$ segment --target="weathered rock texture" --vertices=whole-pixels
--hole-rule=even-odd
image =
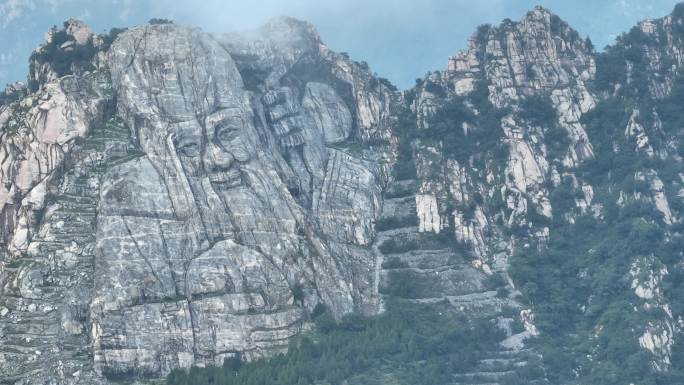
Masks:
[[[587,177],[596,155],[593,143],[601,142],[603,152],[619,153],[621,134],[637,156],[671,163],[678,170],[682,158],[674,153],[682,140],[678,128],[666,133],[653,104],[670,94],[682,63],[681,4],[670,17],[642,22],[603,55],[596,54],[591,44],[545,8],[537,7],[519,22],[505,21],[497,27],[482,26],[470,41],[468,49],[450,58],[447,71],[430,73],[407,97],[420,129],[430,132],[434,117],[446,105],[455,101],[476,116],[483,107],[478,101],[482,94],[500,112],[497,130],[487,134],[501,136],[494,150],[473,148],[464,161],[449,155],[452,151],[444,142],[422,137],[414,141],[413,148],[418,177],[417,207],[420,232],[450,233],[470,247],[474,257],[473,266],[486,274],[501,274],[509,281],[511,292],[516,293],[516,285],[508,279],[509,260],[512,255],[536,245],[543,248],[555,223],[574,224],[578,217],[589,215],[600,221],[610,214],[604,203],[613,196],[620,210],[635,203],[656,212],[659,219],[644,218],[662,233],[678,238],[682,212],[673,208],[681,202],[681,173],[664,183],[661,173],[673,174],[646,160],[627,178],[642,187],[637,188],[613,179],[609,170],[605,181]],[[629,298],[641,320],[635,327],[644,330],[638,344],[650,353],[648,357],[656,371],[667,371],[671,366],[672,347],[681,334],[681,316],[672,312],[661,287],[669,269],[655,256],[631,255],[632,267],[620,272],[624,280],[630,280],[635,296]],[[585,116],[595,110],[599,101],[616,99],[630,111],[620,133],[594,132],[594,139],[588,134]],[[555,111],[557,122],[540,124],[526,110],[541,100],[548,100]],[[466,138],[488,128],[466,122],[461,128]],[[562,130],[565,141],[558,141],[558,133],[551,134],[552,125]],[[603,326],[599,321],[595,326],[597,342],[601,337]],[[534,321],[534,310],[523,310],[528,321]],[[572,192],[568,199],[557,198],[565,188]],[[597,62],[608,69],[597,78]],[[649,106],[648,118],[642,117],[644,106]],[[619,63],[618,69],[611,68],[610,59]],[[581,308],[588,309],[591,305],[590,298]],[[669,268],[682,269],[680,261]],[[527,330],[536,335],[533,322]],[[610,143],[604,135],[615,135]],[[628,162],[616,159],[614,165]],[[600,191],[602,202],[594,196]]]
[[[277,19],[258,32],[218,39],[197,29],[170,24],[136,27],[120,34],[107,48],[81,24],[69,21],[63,31],[53,29],[41,51],[50,49],[52,36],[70,36],[58,50],[91,43],[95,50],[89,72],[73,66],[71,75],[56,76],[49,62],[33,65],[39,88],[18,102],[2,106],[2,231],[0,358],[0,379],[12,383],[92,383],[109,380],[162,377],[174,368],[222,363],[223,358],[239,353],[250,359],[285,349],[289,338],[308,328],[307,316],[319,302],[339,316],[348,312],[376,313],[379,308],[374,255],[370,248],[388,169],[381,160],[390,154],[389,106],[396,94],[373,78],[367,68],[328,50],[310,25],[291,19]],[[376,149],[354,153],[345,147],[378,142]]]
[[[657,169],[644,166],[633,178],[644,186],[638,193],[618,186],[593,184],[578,171],[596,153],[583,118],[603,99],[630,89],[629,73],[610,89],[591,87],[597,80],[597,55],[586,41],[551,12],[537,7],[518,22],[505,21],[499,27],[481,27],[466,50],[449,59],[447,70],[429,74],[419,85],[401,95],[364,65],[326,48],[310,24],[283,17],[255,31],[213,36],[194,28],[170,24],[138,26],[114,36],[94,36],[84,24],[71,20],[48,33],[47,41],[32,57],[29,86],[8,89],[18,100],[0,104],[0,384],[91,384],[160,378],[177,368],[221,364],[224,358],[238,354],[250,360],[284,350],[292,337],[310,328],[309,315],[318,304],[324,304],[338,317],[354,311],[369,315],[383,310],[383,296],[401,296],[394,288],[410,282],[412,289],[404,300],[444,304],[466,315],[491,319],[508,335],[501,348],[459,379],[458,383],[495,383],[540,356],[524,344],[537,335],[534,307],[521,305],[519,290],[508,274],[511,254],[546,242],[554,219],[572,224],[580,214],[607,215],[594,195],[601,190],[619,191],[619,206],[635,201],[653,205],[662,215],[658,227],[670,231],[683,215],[671,202],[684,196],[684,176],[677,185],[661,177]],[[668,370],[681,323],[660,286],[673,269],[651,255],[636,255],[623,276],[633,290],[634,310],[645,314],[639,343],[658,370]],[[455,101],[473,119],[449,130],[463,130],[463,143],[483,132],[491,137],[493,146],[456,156],[445,139],[416,135],[409,144],[416,175],[398,181],[391,171],[404,144],[395,109],[409,105],[419,132],[430,132],[439,109]],[[653,75],[647,79],[652,98],[665,98],[672,90],[675,75],[682,62],[679,17],[640,23],[642,33],[656,36],[642,53]],[[672,141],[661,140],[659,119],[644,120],[636,106],[621,134],[648,157],[664,159],[673,154]],[[526,101],[547,98],[557,119],[550,128],[525,112]],[[567,184],[572,193],[570,208],[552,205],[552,193]],[[70,52],[89,53],[66,67],[46,56],[55,52],[68,58]],[[550,141],[552,128],[566,136],[568,141]],[[494,122],[476,118],[496,110]],[[530,383],[545,383],[543,373]]]

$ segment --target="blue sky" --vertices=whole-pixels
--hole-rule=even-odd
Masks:
[[[170,18],[179,23],[197,25],[210,32],[226,32],[259,26],[271,17],[282,15],[292,16],[312,22],[318,29],[324,41],[334,50],[349,52],[354,59],[367,61],[373,70],[403,88],[411,86],[415,78],[423,76],[427,71],[445,68],[448,56],[463,48],[478,24],[497,23],[505,18],[520,19],[526,11],[539,4],[549,8],[571,24],[584,36],[589,35],[598,48],[611,43],[619,33],[626,31],[638,21],[646,18],[663,16],[672,10],[678,0],[389,0],[92,0],[0,0],[0,84],[24,79],[27,71],[27,60],[31,52],[43,39],[44,34],[51,25],[58,25],[70,16],[85,20],[98,33],[114,27],[129,26],[144,23],[152,17]]]

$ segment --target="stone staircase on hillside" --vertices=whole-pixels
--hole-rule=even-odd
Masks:
[[[420,233],[416,221],[416,205],[414,191],[415,181],[396,181],[388,187],[382,213],[377,222],[377,236],[373,246],[380,268],[376,283],[383,297],[396,297],[420,303],[444,304],[457,313],[476,318],[490,319],[506,332],[507,337],[500,345],[500,349],[490,352],[470,372],[454,374],[454,384],[484,385],[508,383],[530,362],[539,360],[540,356],[524,346],[525,332],[520,325],[514,331],[519,307],[508,295],[506,291],[499,291],[490,283],[492,279],[473,267],[467,257],[467,252],[460,249],[451,236],[446,234]],[[542,376],[525,380],[525,384],[547,384],[546,380]]]

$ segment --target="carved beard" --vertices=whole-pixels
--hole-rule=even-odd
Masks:
[[[204,167],[200,157],[184,157],[179,155],[184,174],[190,183],[194,196],[202,196],[208,194],[207,185],[210,185],[213,192],[219,196],[224,192],[243,185],[243,177],[239,165],[235,164],[227,170],[213,171],[207,171]]]
[[[252,233],[296,234],[296,221],[291,209],[291,204],[283,195],[284,188],[278,175],[268,171],[274,168],[258,160],[254,159],[241,165],[240,169],[241,179],[240,185],[226,189],[221,186],[215,190],[220,197],[227,211],[233,218],[236,230],[243,234]]]

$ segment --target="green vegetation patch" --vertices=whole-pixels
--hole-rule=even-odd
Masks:
[[[395,301],[389,303],[385,314],[369,317],[351,314],[336,322],[329,312],[320,307],[314,312],[315,332],[292,341],[286,354],[280,354],[268,359],[245,362],[238,357],[225,360],[223,367],[193,368],[188,372],[178,370],[171,373],[167,379],[167,385],[221,385],[344,384],[378,384],[388,377],[396,384],[445,384],[452,383],[456,374],[472,370],[487,352],[498,348],[498,344],[505,336],[490,320],[474,320],[459,316],[447,310],[444,304],[426,305]]]
[[[90,70],[95,69],[90,60],[95,56],[96,51],[91,38],[85,45],[80,45],[75,43],[68,49],[60,48],[63,44],[71,41],[71,37],[67,34],[65,30],[61,30],[54,33],[51,42],[32,54],[31,61],[41,64],[48,62],[59,77],[72,74],[72,66],[76,65],[84,70]]]

